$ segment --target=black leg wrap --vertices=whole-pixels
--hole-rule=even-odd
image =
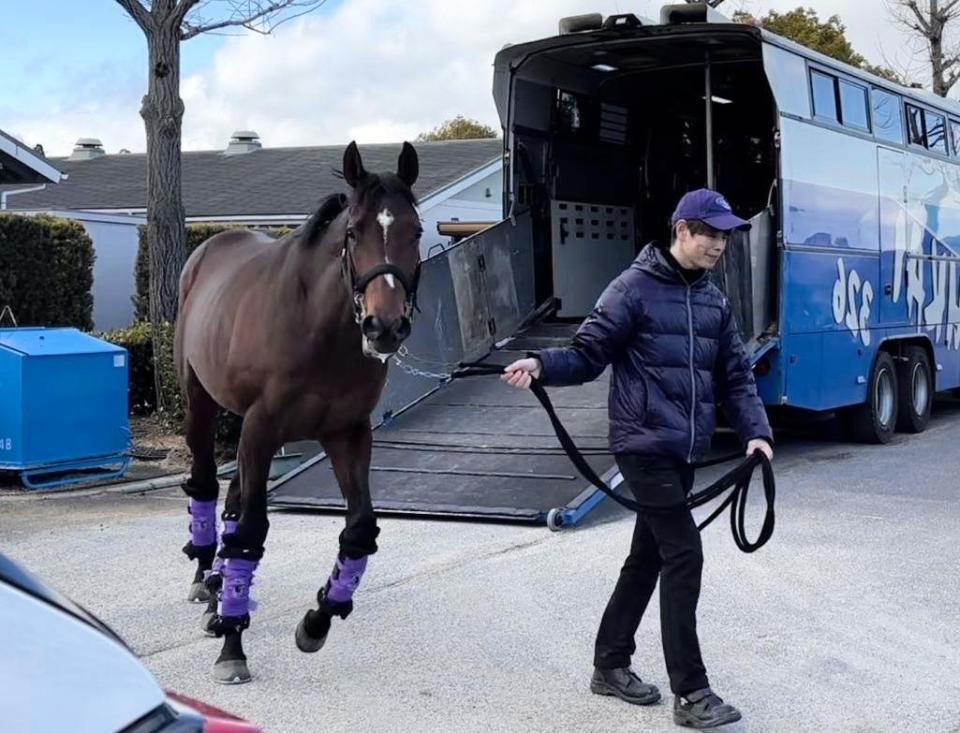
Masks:
[[[191,540],[182,548],[182,552],[191,560],[198,560],[201,568],[209,569],[212,565],[214,559],[216,555],[217,546],[216,544],[201,546],[194,545]]]
[[[250,617],[248,613],[242,616],[223,616],[217,615],[208,625],[207,629],[219,638],[227,634],[240,634],[250,626]]]
[[[223,535],[222,540],[223,545],[219,553],[220,558],[237,558],[254,561],[258,561],[263,558],[264,550],[261,539],[255,539],[248,536],[249,534],[242,525],[238,525],[237,532]],[[267,533],[264,529],[263,536]]]
[[[344,620],[349,616],[353,609],[353,605],[352,601],[340,602],[329,600],[326,596],[328,588],[326,585],[318,591],[317,597],[319,612],[327,615],[331,617],[337,616]]]
[[[359,558],[376,553],[378,549],[376,541],[380,531],[376,524],[376,519],[372,516],[363,518],[356,524],[343,530],[339,536],[340,550],[341,554],[351,558]]]
[[[314,639],[324,639],[330,631],[332,615],[322,610],[318,611],[312,610],[308,610],[303,621],[303,627],[307,634]]]
[[[222,588],[223,578],[221,574],[217,573],[212,573],[205,578],[204,583],[206,587],[213,597],[213,603],[216,604],[217,595]],[[214,604],[214,611],[216,607]]]
[[[201,485],[193,481],[193,479],[188,479],[181,484],[181,488],[188,497],[201,501],[208,501],[218,499],[219,487],[218,482],[214,481],[208,484]]]

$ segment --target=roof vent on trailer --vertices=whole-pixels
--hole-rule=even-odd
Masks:
[[[689,4],[680,4],[666,5],[661,10],[660,19],[661,25],[670,25],[686,23],[731,23],[729,18],[704,2]]]
[[[603,25],[603,16],[599,13],[590,13],[561,18],[559,22],[559,34],[564,35],[589,31],[599,30]]]

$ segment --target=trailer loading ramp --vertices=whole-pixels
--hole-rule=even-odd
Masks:
[[[604,497],[580,476],[560,446],[544,410],[529,391],[512,389],[493,376],[451,381],[375,429],[370,481],[375,510],[382,514],[470,517],[535,523],[547,521],[552,528],[574,524]],[[607,447],[607,396],[609,372],[585,386],[549,389],[557,413],[595,471],[609,483],[619,484],[619,474]],[[271,507],[341,512],[346,508],[329,461],[322,453],[275,483],[271,493]],[[504,365],[523,356],[528,349],[569,343],[575,324],[536,324],[487,358],[484,362]]]

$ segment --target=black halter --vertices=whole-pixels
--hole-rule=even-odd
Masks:
[[[404,316],[412,322],[414,311],[420,312],[416,298],[422,262],[418,259],[412,283],[400,268],[395,265],[385,262],[373,267],[358,278],[349,245],[345,239],[341,256],[341,266],[344,278],[351,295],[355,320],[358,324],[362,323],[363,305],[362,301],[366,288],[373,280],[382,275],[391,275],[398,279],[405,289],[405,299]]]

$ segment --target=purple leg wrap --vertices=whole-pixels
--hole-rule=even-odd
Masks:
[[[237,527],[238,522],[235,520],[224,520],[221,532],[221,547],[222,545],[222,537],[226,534],[231,534],[235,532]],[[222,574],[223,570],[224,560],[219,555],[215,557],[211,570],[211,574]]]
[[[358,559],[354,559],[345,557],[337,559],[335,566],[328,581],[328,589],[326,596],[329,600],[339,603],[351,602],[353,594],[358,587],[367,565],[367,556]]]
[[[201,501],[191,498],[189,503],[191,542],[196,547],[215,545],[217,541],[216,530],[216,500],[206,501]]]
[[[227,558],[223,566],[223,582],[218,605],[218,612],[219,616],[237,617],[246,616],[251,609],[250,596],[250,588],[258,562],[236,558]]]

